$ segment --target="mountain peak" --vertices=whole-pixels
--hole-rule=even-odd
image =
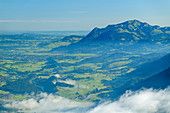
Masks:
[[[133,20],[129,20],[126,22],[131,23],[143,23],[140,21],[135,19]]]
[[[142,22],[138,20],[134,19],[135,20],[130,20],[117,24],[109,25],[105,28],[109,30],[117,28],[130,29],[128,28],[133,29],[134,29],[142,27],[146,27],[144,26],[149,27],[150,25],[148,23]]]
[[[114,43],[125,42],[129,42],[133,43],[141,41],[149,41],[151,42],[156,41],[154,42],[163,41],[168,41],[168,37],[170,36],[170,30],[166,28],[157,26],[152,26],[145,22],[142,22],[138,20],[134,19],[135,20],[129,20],[122,23],[110,25],[106,26],[108,27],[103,28],[99,28],[95,27],[86,37],[81,40],[80,39],[80,43],[92,42],[96,43],[97,42],[109,42]],[[163,36],[166,38],[162,39],[162,37]],[[158,36],[157,37],[157,38],[154,37]]]
[[[135,20],[129,20],[125,22],[119,24],[127,25],[131,25],[135,27],[142,26],[140,25],[150,26],[148,23],[142,22],[138,20],[134,19]]]

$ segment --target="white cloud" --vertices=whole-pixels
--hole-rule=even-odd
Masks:
[[[76,89],[81,88],[90,88],[86,85],[81,84],[77,84],[75,80],[69,79],[64,80],[66,81],[62,80],[57,80],[57,82],[64,83],[72,85],[74,85],[75,90]],[[54,82],[56,82],[55,80]]]
[[[42,112],[49,113],[53,112],[58,113],[66,112],[70,113],[74,113],[75,111],[79,111],[80,108],[82,111],[86,111],[89,107],[93,105],[93,103],[89,102],[79,102],[72,100],[64,98],[60,96],[49,94],[51,95],[49,95],[45,93],[41,93],[41,94],[34,96],[30,99],[21,101],[15,101],[11,103],[5,104],[4,107],[9,108],[17,109],[21,112]]]
[[[0,23],[4,23],[8,22],[11,23],[9,22],[22,23],[39,23],[37,22],[42,23],[78,23],[75,21],[64,21],[50,20],[0,20]]]
[[[58,74],[53,75],[57,78],[61,78],[62,77]]]
[[[75,80],[67,79],[65,81],[63,80],[58,80],[58,82],[62,83],[71,84],[69,85],[74,85],[75,86],[76,85],[76,81]]]
[[[14,108],[22,110],[20,111],[39,112],[45,112],[52,113],[50,112],[59,113],[170,113],[170,87],[163,90],[159,90],[147,89],[141,90],[134,92],[128,91],[123,95],[121,96],[119,100],[112,102],[108,102],[108,101],[95,107],[94,108],[94,103],[88,102],[79,102],[54,95],[48,95],[45,93],[40,94],[30,99],[21,101],[15,101],[11,103],[3,105],[7,108]]]
[[[164,90],[159,90],[147,89],[135,92],[130,92],[130,91],[126,93],[122,96],[121,97],[118,101],[111,102],[107,102],[98,106],[87,113],[170,113],[170,88],[168,88]]]

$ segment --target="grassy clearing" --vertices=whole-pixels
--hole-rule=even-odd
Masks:
[[[11,66],[19,71],[23,72],[28,71],[32,71],[30,72],[34,71],[39,70],[43,67],[41,66],[45,66],[44,63],[46,62],[39,62],[35,63],[36,62],[32,63],[22,63],[17,65],[13,65]],[[5,67],[9,67],[12,65],[8,65]]]
[[[131,68],[125,73],[129,73],[135,70],[135,68]]]
[[[127,66],[121,66],[123,67],[119,67],[111,69],[112,70],[119,70],[129,67]]]
[[[124,65],[125,65],[132,62],[133,61],[130,60],[126,61],[121,61],[113,63],[109,65],[109,68],[118,67]]]
[[[97,67],[97,65],[93,63],[85,63],[87,64],[83,64],[77,67],[85,67],[93,69],[97,69],[102,67]]]
[[[1,90],[0,89],[0,94],[9,94],[9,92]]]
[[[26,99],[27,99],[27,97],[22,95],[13,95],[12,100],[16,100],[20,101]]]
[[[72,88],[58,88],[59,91],[58,92],[59,95],[64,97],[67,98],[75,98],[79,95],[76,95],[77,90]]]
[[[5,72],[7,71],[0,71],[0,75],[2,75],[4,77],[6,77],[10,75]]]
[[[38,76],[38,78],[46,79],[50,78],[50,76]]]
[[[0,86],[6,85],[6,82],[0,82]]]

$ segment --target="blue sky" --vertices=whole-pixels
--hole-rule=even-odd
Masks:
[[[80,30],[90,30],[96,27],[104,27],[110,24],[114,24],[133,19],[137,19],[141,21],[147,22],[152,25],[170,26],[170,0],[0,0],[0,29],[1,31],[5,30],[16,31],[20,30],[25,31],[47,31]]]

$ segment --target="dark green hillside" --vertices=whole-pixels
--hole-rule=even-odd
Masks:
[[[134,85],[136,86],[132,88],[129,87],[129,89],[137,89],[135,90],[142,88],[142,87],[147,88],[162,89],[163,89],[170,85],[170,68],[167,69],[163,71],[158,74],[154,75],[153,76],[141,81]]]
[[[163,70],[163,71],[145,79],[132,79],[125,84],[119,88],[115,89],[115,91],[111,92],[110,95],[112,99],[114,99],[118,97],[124,93],[126,92],[124,91],[131,90],[135,91],[143,88],[163,89],[166,88],[170,85],[170,68],[167,69]],[[102,96],[103,96],[103,94],[99,95]]]
[[[154,88],[158,88],[158,85],[161,89],[161,87],[165,87],[164,88],[170,84],[170,82],[165,80],[169,75],[168,76],[169,71],[170,63],[169,65],[170,59],[170,54],[168,54],[160,59],[153,62],[143,64],[139,66],[138,67],[138,68],[130,73],[126,74],[122,76],[119,76],[114,79],[111,80],[113,81],[105,81],[104,79],[103,83],[108,85],[111,86],[112,86],[112,92],[104,94],[100,94],[99,96],[103,96],[109,93],[110,97],[114,98],[122,94],[127,90],[134,89],[138,89],[140,85],[142,87],[148,86],[148,87],[153,85]],[[161,76],[158,74],[164,71],[165,70],[167,71],[164,73],[168,75],[163,76],[165,75],[163,73],[162,78],[160,78],[161,82],[157,84],[155,80]],[[154,82],[150,82],[153,77]],[[165,82],[165,84],[161,83],[164,82]],[[166,70],[167,68],[169,70]],[[146,85],[145,83],[146,81]],[[148,85],[147,83],[148,81]],[[141,81],[143,82],[140,82]],[[150,83],[152,84],[149,84]]]
[[[0,89],[1,90],[8,91],[14,94],[20,94],[29,93],[29,94],[33,92],[38,92],[39,90],[36,86],[32,84],[26,79],[18,79],[15,81],[7,81],[5,86],[4,84]]]
[[[75,43],[82,39],[83,38],[85,37],[83,36],[72,35],[64,37],[62,40],[59,41],[66,42]]]
[[[130,73],[127,74],[121,77],[120,78],[122,78],[126,80],[127,81],[132,79],[133,78],[137,79],[137,78],[141,79],[139,78],[143,79],[141,78],[146,78],[150,76],[154,75],[168,68],[169,66],[170,68],[170,62],[169,64],[170,60],[170,54],[169,54],[165,56],[160,59],[153,62],[146,63],[140,66],[137,67],[139,68],[135,70]],[[119,76],[118,79],[120,81],[119,79]]]
[[[60,46],[68,46],[70,44],[76,43],[77,42],[84,38],[84,36],[70,35],[72,36],[67,36],[62,39],[58,41],[54,41],[47,44],[46,45],[46,46],[51,47],[53,46],[51,45],[55,46],[53,45],[57,46],[50,51],[54,51]]]

